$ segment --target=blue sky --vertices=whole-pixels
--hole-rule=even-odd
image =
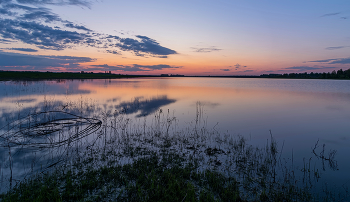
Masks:
[[[350,68],[350,9],[350,1],[236,1],[230,0],[152,1],[119,1],[107,0],[101,1],[67,0],[2,0],[0,4],[0,69],[51,71],[108,71],[125,74],[156,74],[165,73],[193,75],[258,75],[264,73],[306,72],[325,72],[341,68],[346,69]]]

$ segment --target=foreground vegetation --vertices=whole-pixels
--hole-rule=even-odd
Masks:
[[[64,111],[31,112],[27,115],[7,117],[7,120],[15,120],[6,126],[7,131],[1,135],[1,144],[9,155],[8,160],[3,162],[2,173],[7,173],[5,178],[1,180],[2,186],[8,188],[0,196],[0,201],[343,201],[349,197],[347,193],[340,193],[316,188],[320,173],[317,168],[311,166],[311,158],[302,168],[293,166],[293,159],[284,159],[281,154],[284,146],[279,147],[272,135],[264,147],[249,145],[244,137],[207,130],[201,105],[197,103],[197,117],[187,129],[177,129],[177,119],[168,113],[164,113],[161,109],[154,113],[154,118],[148,122],[146,118],[132,119],[125,113],[128,109],[114,111],[81,101],[70,104],[46,101],[44,103],[46,109],[62,109],[62,105],[67,106]],[[334,155],[326,158],[324,150],[319,153],[316,144],[313,153],[326,164],[331,161]],[[24,162],[30,162],[30,168],[26,170]]]
[[[7,193],[1,196],[2,201],[175,201],[286,201],[310,201],[313,197],[306,191],[287,184],[280,186],[277,190],[272,190],[268,187],[257,192],[255,196],[247,196],[246,193],[241,193],[240,184],[235,178],[226,176],[216,170],[207,169],[203,171],[198,171],[198,165],[192,164],[185,164],[186,160],[176,154],[166,154],[161,158],[156,154],[149,157],[139,159],[132,163],[119,166],[104,167],[96,169],[90,167],[85,170],[73,170],[63,171],[58,169],[51,173],[39,175],[29,180],[22,182]]]
[[[3,201],[108,201],[207,201],[244,201],[240,198],[239,187],[236,180],[232,178],[227,178],[217,172],[208,170],[204,172],[197,172],[194,165],[190,165],[182,166],[181,161],[173,162],[173,158],[180,159],[180,157],[170,157],[161,160],[155,156],[138,160],[133,163],[122,166],[109,167],[105,167],[95,170],[91,168],[83,172],[75,172],[69,171],[64,173],[57,171],[49,175],[38,176],[36,179],[26,181],[2,197]],[[267,194],[261,194],[262,200]],[[280,198],[283,198],[282,192]]]

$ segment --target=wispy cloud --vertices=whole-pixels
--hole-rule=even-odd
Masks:
[[[194,52],[206,53],[215,51],[219,51],[223,49],[216,48],[215,46],[213,46],[204,48],[191,47],[191,49],[194,49]]]
[[[321,16],[319,17],[324,17],[333,16],[341,14],[340,12],[337,12],[333,13],[328,13]]]
[[[29,48],[7,48],[4,50],[12,50],[26,52],[38,52],[38,50]]]
[[[91,68],[90,66],[89,70],[94,71],[119,71],[132,72],[149,71],[150,71],[149,69],[145,69],[141,68],[136,65],[130,66],[126,66],[120,65],[112,66],[105,64],[103,65],[91,65]]]
[[[0,43],[10,43],[14,41],[20,41],[24,43],[34,45],[40,49],[61,50],[67,49],[76,46],[87,46],[97,48],[109,49],[108,53],[116,54],[125,51],[134,53],[136,56],[149,57],[147,56],[165,58],[172,54],[178,54],[175,50],[170,49],[161,45],[155,40],[146,36],[137,35],[132,38],[123,38],[116,36],[95,32],[87,27],[83,25],[76,24],[70,21],[64,20],[50,9],[45,7],[48,5],[74,5],[78,6],[89,7],[91,3],[90,1],[76,0],[2,0],[0,3],[0,13],[2,18],[0,18]]]
[[[304,71],[315,70],[328,69],[332,69],[337,67],[325,66],[312,66],[314,67],[308,66],[294,66],[292,67],[288,67],[284,69],[289,70],[293,70]]]
[[[38,19],[42,20],[47,23],[58,21],[58,22],[63,21],[57,14],[52,13],[49,9],[43,8],[39,8],[23,7],[19,7],[27,13],[24,14],[19,16],[18,19],[25,20],[38,20]],[[9,8],[15,8],[17,7],[9,6]],[[11,15],[14,16],[16,15]]]
[[[244,66],[237,63],[238,64],[232,65],[234,66],[229,66],[230,68],[219,69],[222,71],[230,71],[234,69],[237,70],[248,67],[246,66]]]
[[[346,58],[342,58],[328,59],[321,60],[307,61],[310,62],[326,63],[331,64],[350,64],[350,57]]]
[[[5,44],[9,44],[10,43],[15,41],[13,41],[4,39],[0,39],[0,43]]]
[[[308,61],[309,62],[314,62],[323,63],[327,63],[335,60],[337,59],[322,59],[324,60],[320,60]]]
[[[350,47],[350,46],[337,46],[335,47],[327,47],[326,50],[334,50],[346,48]]]
[[[236,70],[242,68],[246,68],[248,66],[244,66],[237,63],[238,64],[234,65],[234,67]]]
[[[321,17],[325,17],[338,16],[342,14],[341,12],[336,12],[332,13],[328,13],[320,16]],[[339,18],[345,20],[349,18],[348,16],[342,16]]]
[[[339,58],[341,59],[334,60],[328,64],[350,64],[350,58]]]
[[[16,70],[49,70],[53,68],[65,68],[71,70],[76,70],[77,68],[81,68],[80,65],[82,63],[90,62],[94,61],[94,59],[87,57],[62,56],[42,55],[32,55],[17,53],[12,53],[0,51],[0,67],[5,70],[12,70],[16,67]]]
[[[121,53],[115,50],[106,50],[106,52],[117,55],[121,55]]]
[[[313,70],[322,69],[318,67],[303,66],[295,66],[291,67],[288,67],[284,69],[291,70],[295,70],[302,71]]]
[[[80,25],[76,25],[72,23],[68,23],[64,25],[66,26],[65,27],[71,28],[74,29],[82,30],[87,31],[93,31],[89,29],[84,26]]]
[[[120,71],[131,72],[135,72],[142,71],[140,72],[149,71],[159,70],[170,69],[175,69],[182,68],[179,66],[172,66],[164,64],[154,65],[141,65],[137,64],[129,65],[120,65],[112,66],[105,64],[103,65],[92,65],[90,66],[94,68],[89,68],[89,70],[96,71],[100,70],[107,71]]]
[[[91,1],[77,0],[17,0],[17,2],[23,4],[40,5],[50,4],[53,5],[74,5],[88,7],[91,5]],[[6,0],[8,1],[10,0]]]

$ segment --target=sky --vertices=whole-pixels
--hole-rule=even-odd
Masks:
[[[0,70],[80,72],[99,72],[110,71],[117,74],[150,75],[169,74],[198,75],[255,75],[275,73],[328,72],[342,68],[344,70],[350,68],[350,0],[307,0],[282,1],[278,0],[247,0],[243,1],[233,0],[147,0],[130,0],[126,1],[114,0],[0,0]]]

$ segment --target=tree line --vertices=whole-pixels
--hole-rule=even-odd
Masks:
[[[315,72],[307,73],[308,72],[300,73],[294,73],[274,74],[266,74],[260,75],[260,77],[267,78],[292,78],[311,79],[350,79],[350,68],[346,70],[341,69],[337,70],[338,71],[334,70],[332,72],[314,73]]]

